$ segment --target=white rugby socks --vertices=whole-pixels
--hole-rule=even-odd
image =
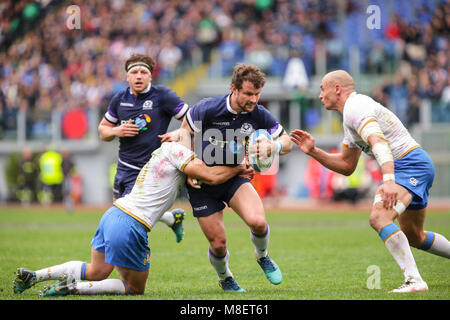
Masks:
[[[106,279],[99,281],[89,281],[77,282],[75,287],[77,294],[84,295],[109,294],[125,295],[129,293],[129,288],[125,285],[123,281],[118,279]]]
[[[56,280],[60,277],[65,274],[69,274],[73,275],[76,280],[84,280],[85,276],[86,269],[87,263],[80,261],[71,261],[58,265],[53,266],[36,271],[35,270],[37,282],[48,280]]]
[[[211,250],[210,247],[208,251],[208,256],[211,264],[216,272],[220,280],[223,280],[229,277],[233,277],[233,275],[230,270],[228,264],[229,259],[230,255],[228,251],[228,249],[225,256],[221,257],[216,256]]]
[[[394,258],[397,263],[401,269],[404,275],[406,281],[410,279],[414,279],[420,281],[424,281],[420,275],[413,256],[411,250],[408,240],[405,234],[393,223],[384,227],[379,233],[380,237],[384,242],[388,250]]]
[[[437,233],[426,231],[427,235],[427,237],[425,241],[419,249],[423,250],[429,253],[430,253],[450,259],[450,241],[449,241],[443,236]]]
[[[256,258],[259,260],[260,258],[265,257],[268,255],[268,247],[270,236],[269,226],[267,223],[267,228],[265,234],[261,235],[257,235],[252,232],[250,232],[251,240],[254,245]]]
[[[174,224],[175,220],[174,216],[173,216],[172,212],[168,211],[166,211],[161,217],[159,220],[164,223],[169,227],[170,227]]]

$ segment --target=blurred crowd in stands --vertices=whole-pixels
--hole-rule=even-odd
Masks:
[[[165,0],[141,1],[129,0],[93,1],[20,0],[1,2],[0,7],[0,114],[2,133],[15,126],[18,110],[26,110],[35,123],[50,110],[80,107],[104,111],[112,95],[125,87],[124,60],[133,52],[149,54],[157,60],[153,81],[167,84],[182,72],[201,63],[209,63],[216,52],[220,60],[222,76],[229,76],[235,63],[241,61],[256,64],[269,76],[283,77],[288,63],[292,58],[301,59],[306,78],[316,75],[316,55],[320,46],[326,49],[327,70],[338,68],[349,69],[349,49],[355,44],[360,49],[361,73],[385,74],[383,84],[372,89],[374,98],[388,106],[392,106],[406,126],[419,120],[419,108],[423,97],[441,101],[444,111],[450,109],[449,60],[450,1],[416,0],[339,1],[309,0]],[[366,26],[368,2],[381,8],[381,29],[369,30]],[[81,29],[69,29],[66,24],[69,17],[67,10],[69,5],[79,5]],[[450,117],[445,111],[442,117]]]

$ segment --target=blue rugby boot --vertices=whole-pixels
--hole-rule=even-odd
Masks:
[[[238,285],[238,284],[233,277],[230,276],[223,280],[219,280],[219,286],[226,292],[245,292],[245,290]]]
[[[272,284],[277,285],[281,283],[282,281],[282,274],[280,269],[274,261],[268,256],[267,256],[256,260],[264,272],[267,278]]]
[[[34,271],[24,268],[18,268],[16,273],[16,277],[14,281],[14,293],[21,293],[35,285],[37,283],[36,274]]]
[[[184,219],[185,214],[183,209],[177,208],[179,209],[176,209],[171,212],[175,220],[175,221],[171,227],[172,229],[175,234],[175,239],[177,243],[181,242],[183,240],[184,232],[183,224],[182,223]]]

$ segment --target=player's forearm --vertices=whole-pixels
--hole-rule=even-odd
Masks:
[[[328,153],[317,147],[315,147],[307,154],[317,160],[320,163],[327,168],[333,171],[347,176],[353,173],[354,167],[350,164],[346,162],[343,158],[341,153]]]
[[[100,139],[104,141],[112,141],[115,137],[116,135],[114,131],[114,127],[111,127],[103,125],[99,125],[98,130]]]
[[[241,172],[242,168],[239,166],[230,167],[228,166],[215,166],[213,167],[206,167],[204,174],[204,176],[199,178],[204,182],[209,185],[214,185],[221,184],[227,181]]]

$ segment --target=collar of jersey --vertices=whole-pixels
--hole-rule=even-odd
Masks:
[[[148,87],[143,91],[138,94],[141,94],[148,93],[150,91],[151,87],[151,83],[149,83]],[[134,95],[133,94],[133,93],[131,89],[131,87],[129,87],[129,90],[130,94]]]
[[[347,104],[350,98],[354,97],[355,95],[356,97],[357,92],[355,91],[351,93],[348,97],[345,103],[344,104],[344,109]]]
[[[230,101],[231,94],[229,94],[226,98],[226,106],[228,111],[233,114],[237,115],[237,112],[231,108]],[[241,114],[246,114],[249,112],[241,112]]]

